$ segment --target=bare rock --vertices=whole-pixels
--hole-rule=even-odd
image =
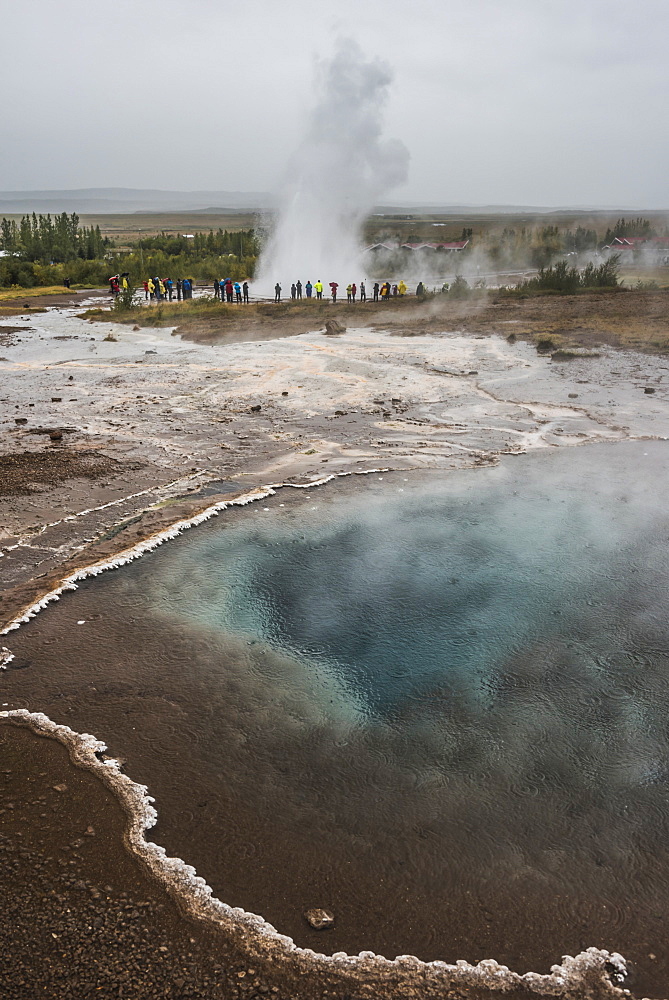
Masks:
[[[331,336],[336,336],[346,332],[346,327],[341,324],[337,319],[330,319],[326,321],[325,328],[325,334]]]
[[[655,392],[655,388],[653,387],[645,387],[644,389],[644,393],[647,394],[654,394]]]
[[[334,925],[335,917],[331,911],[321,908],[312,908],[304,912],[304,917],[313,929],[320,930],[329,929]]]

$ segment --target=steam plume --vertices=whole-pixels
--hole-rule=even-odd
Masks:
[[[307,120],[304,138],[289,163],[280,191],[278,222],[259,262],[257,289],[268,293],[278,280],[286,293],[292,281],[337,281],[345,284],[365,276],[360,255],[360,226],[381,195],[406,180],[409,158],[408,149],[398,140],[382,138],[383,114],[392,77],[389,67],[378,59],[368,61],[355,41],[339,40],[333,59],[319,64],[316,103]]]

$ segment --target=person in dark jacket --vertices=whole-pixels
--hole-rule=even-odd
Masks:
[[[275,303],[279,303],[281,300],[281,285],[277,282],[275,285]]]
[[[301,281],[300,282],[299,278],[296,284],[296,295],[297,299],[302,299],[302,286],[303,288]]]
[[[295,283],[294,282],[291,286],[291,299],[295,301],[297,294],[297,288]]]
[[[215,299],[219,300],[220,296],[220,284],[219,282],[216,278],[213,283],[214,293]]]
[[[379,299],[379,283],[375,281],[373,288],[373,301],[378,303]]]
[[[309,299],[312,297],[312,293],[313,287],[310,281],[308,280],[305,286],[306,297]]]
[[[248,305],[249,302],[249,286],[248,281],[244,281],[242,286],[243,296],[243,302]]]

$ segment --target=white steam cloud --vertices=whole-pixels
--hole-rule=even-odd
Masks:
[[[379,59],[367,60],[357,43],[349,39],[338,40],[335,55],[318,66],[315,106],[308,117],[304,138],[289,163],[280,191],[278,221],[260,259],[256,289],[269,295],[278,280],[287,295],[291,283],[322,280],[327,289],[327,282],[334,280],[343,285],[365,276],[360,250],[361,225],[381,196],[407,179],[409,152],[400,140],[382,138],[383,117],[392,75],[389,67]]]

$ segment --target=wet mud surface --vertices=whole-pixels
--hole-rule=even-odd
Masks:
[[[28,730],[6,722],[0,724],[0,837],[2,921],[0,932],[0,979],[4,996],[13,1000],[32,1000],[38,993],[61,1000],[81,1000],[86,997],[167,998],[200,998],[206,1000],[269,997],[297,997],[305,994],[271,969],[252,968],[215,927],[189,917],[174,899],[123,846],[127,816],[98,778],[71,764],[66,749],[54,740],[37,736]],[[310,983],[320,997],[328,984]]]

